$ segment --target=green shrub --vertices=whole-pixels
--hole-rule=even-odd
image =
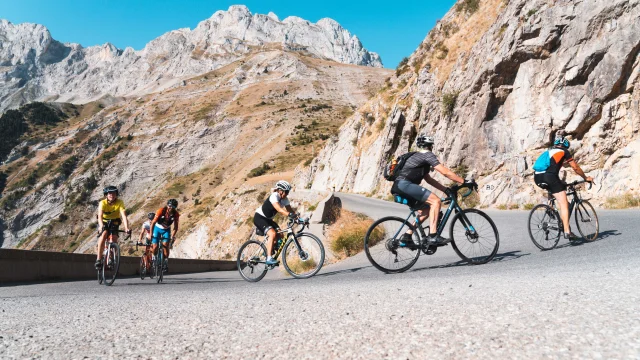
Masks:
[[[478,11],[480,6],[480,0],[463,0],[455,6],[455,10],[458,12],[465,12],[470,15]]]
[[[449,93],[444,93],[441,99],[441,105],[442,111],[444,116],[449,116],[454,113],[453,112],[455,108],[459,92],[453,92]]]
[[[507,210],[507,205],[505,204],[499,204],[501,205],[497,205],[497,209],[502,210]]]

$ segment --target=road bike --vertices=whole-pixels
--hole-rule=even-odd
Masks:
[[[164,248],[163,238],[159,238],[157,250],[157,254],[155,254],[155,260],[152,261],[152,275],[149,277],[153,278],[155,277],[157,283],[163,282],[164,272],[165,272],[164,265],[165,260],[163,248]],[[174,246],[167,244],[171,250]],[[158,237],[152,237],[152,239],[157,238]]]
[[[550,250],[556,247],[559,241],[561,235],[564,231],[562,220],[556,206],[556,200],[551,193],[548,193],[548,204],[538,204],[530,211],[528,222],[528,229],[530,237],[536,247],[542,250]],[[582,199],[578,191],[577,186],[587,181],[584,180],[571,182],[567,184],[567,195],[572,197],[569,207],[569,218],[574,211],[575,213],[575,223],[581,236],[588,242],[594,241],[597,237],[599,232],[599,221],[594,207],[586,200]],[[589,190],[593,184],[589,182]],[[548,190],[543,184],[542,188]]]
[[[288,220],[287,228],[276,231],[282,237],[274,247],[273,259],[277,259],[282,254],[282,263],[287,272],[295,278],[309,278],[319,272],[323,265],[325,256],[325,250],[321,241],[314,235],[303,231],[309,224],[309,219]],[[266,246],[267,236],[256,229],[249,240],[242,245],[237,255],[237,267],[242,277],[249,282],[258,282],[266,275],[267,271],[272,269],[279,265],[266,265],[267,251]],[[264,241],[259,241],[253,238],[254,234],[258,236],[264,236]],[[297,231],[293,230],[296,225],[303,226]]]
[[[446,246],[447,244],[440,245],[429,243],[426,231],[430,226],[423,227],[416,213],[420,209],[425,208],[425,204],[406,199],[394,194],[395,201],[410,206],[410,214],[404,219],[392,216],[381,218],[373,223],[367,231],[364,241],[364,249],[367,257],[374,267],[386,273],[398,273],[406,271],[417,262],[421,251],[429,255],[433,253],[437,246]],[[459,186],[450,187],[448,196],[442,199],[443,205],[449,204],[448,208],[439,221],[437,228],[437,235],[442,234],[451,214],[455,212],[450,225],[449,233],[452,247],[461,259],[470,264],[484,264],[493,259],[499,249],[499,233],[494,223],[488,215],[477,209],[462,209],[458,203],[458,192],[466,187],[469,191],[462,195],[463,198],[469,196],[477,185],[473,183],[466,183]],[[414,245],[408,246],[400,241],[402,236],[409,230],[413,231],[412,238]],[[413,224],[409,221],[411,217],[415,218]]]
[[[111,220],[108,220],[105,224],[102,230],[98,235],[98,242],[105,231],[106,231],[107,235],[105,239],[105,247],[102,256],[102,266],[96,270],[99,284],[103,283],[107,286],[112,285],[116,278],[118,273],[120,262],[120,248],[117,242],[117,233],[121,232],[123,233],[127,233],[127,237],[123,240],[126,241],[130,238],[131,234],[121,230],[117,230],[117,226],[113,224]]]
[[[153,265],[151,247],[151,243],[150,241],[146,243],[136,242],[136,251],[138,250],[138,246],[144,246],[145,248],[144,252],[142,253],[140,258],[139,273],[142,280],[144,280],[148,273],[150,279],[154,279],[154,272],[152,267]]]

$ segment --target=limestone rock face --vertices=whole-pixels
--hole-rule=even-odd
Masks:
[[[94,100],[106,95],[119,96],[140,95],[162,90],[178,84],[183,80],[221,67],[239,59],[251,51],[277,48],[299,52],[343,63],[377,67],[382,67],[380,57],[364,48],[358,38],[331,19],[323,19],[314,24],[296,17],[289,17],[281,21],[274,15],[251,14],[246,6],[232,6],[226,11],[218,11],[210,18],[203,21],[194,29],[180,29],[169,32],[153,40],[139,51],[129,48],[122,50],[109,43],[85,48],[78,44],[63,44],[55,40],[44,26],[35,24],[13,24],[5,20],[0,20],[0,111],[35,100],[52,100],[63,102],[83,103]]]
[[[490,0],[482,3],[477,14],[468,14],[452,9],[408,59],[406,69],[400,68],[389,84],[389,89],[361,109],[344,125],[338,138],[324,149],[317,162],[325,165],[314,172],[313,188],[323,189],[335,185],[338,189],[387,196],[389,185],[381,176],[383,165],[390,156],[407,152],[416,134],[424,131],[436,137],[436,155],[451,168],[465,165],[481,184],[481,204],[522,204],[537,201],[542,193],[533,184],[531,167],[539,154],[551,145],[556,133],[563,132],[571,138],[571,150],[580,166],[597,181],[589,196],[601,204],[607,197],[640,190],[640,135],[640,95],[637,90],[640,67],[640,2],[636,0],[548,1],[512,0],[508,3]],[[363,112],[370,112],[376,121],[363,121]],[[568,180],[578,178],[569,170]],[[483,29],[477,24],[491,20]],[[376,114],[375,108],[389,107]]]

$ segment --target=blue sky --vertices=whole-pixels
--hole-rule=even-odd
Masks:
[[[170,30],[188,27],[192,29],[201,21],[210,17],[216,10],[227,10],[230,5],[245,4],[252,13],[265,14],[272,10],[281,19],[293,15],[298,16],[313,22],[325,17],[333,18],[352,33],[357,35],[368,50],[378,52],[386,68],[394,68],[402,58],[411,54],[435,24],[454,4],[455,0],[387,1],[350,2],[333,0],[311,1],[267,1],[247,0],[243,1],[167,0],[0,0],[0,18],[16,23],[29,22],[43,24],[48,28],[55,39],[64,42],[74,42],[89,46],[110,42],[121,48],[130,46],[137,50],[143,48],[146,43]]]

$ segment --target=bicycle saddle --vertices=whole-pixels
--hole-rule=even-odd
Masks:
[[[400,195],[396,194],[392,194],[395,202],[409,206],[410,208],[414,208],[417,206],[419,206],[419,202],[412,199],[409,199]]]

